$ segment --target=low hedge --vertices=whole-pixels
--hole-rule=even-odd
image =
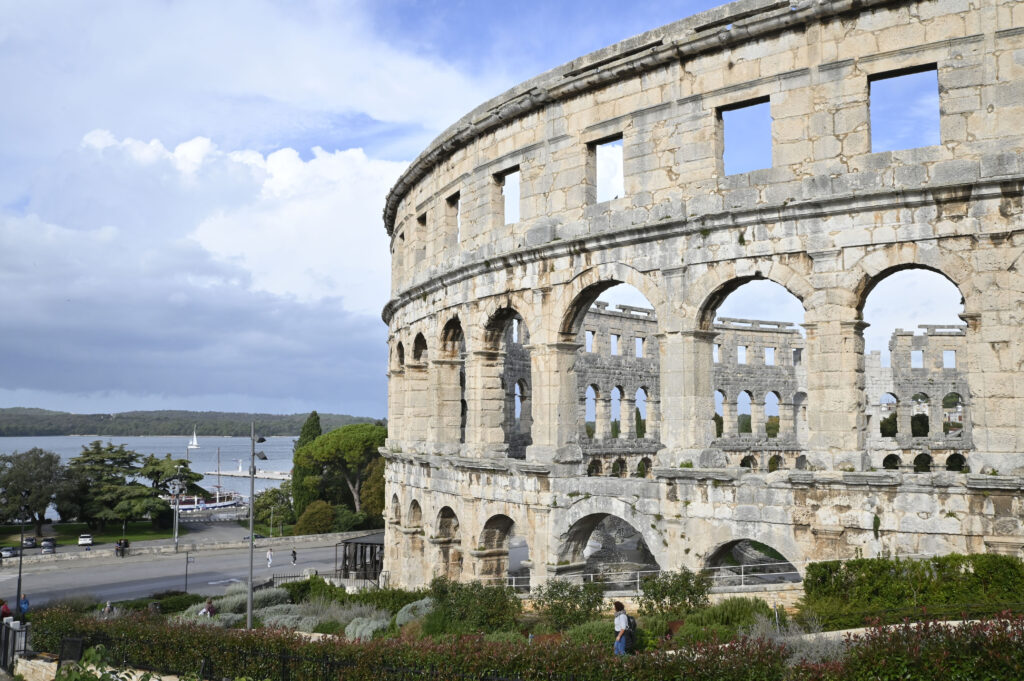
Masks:
[[[424,598],[429,592],[425,589],[413,590],[393,589],[389,588],[366,590],[348,594],[344,587],[335,587],[319,577],[313,577],[307,580],[285,583],[280,586],[289,592],[292,602],[299,603],[314,598],[323,598],[345,603],[355,603],[364,604],[388,611],[394,614],[407,604]]]
[[[877,628],[848,643],[845,659],[836,662],[787,666],[785,647],[763,640],[739,639],[727,645],[696,644],[669,654],[658,652],[613,658],[610,643],[591,645],[541,643],[527,644],[525,640],[489,641],[480,636],[411,642],[393,638],[358,645],[327,638],[313,643],[281,630],[224,630],[192,625],[167,625],[162,619],[141,614],[104,621],[63,608],[37,611],[33,624],[33,642],[38,651],[57,652],[63,635],[83,636],[86,645],[104,644],[112,659],[123,660],[125,665],[167,673],[202,673],[204,678],[242,677],[295,681],[343,678],[347,681],[417,678],[441,681],[492,678],[556,681],[595,681],[685,679],[692,681],[864,681],[880,679],[923,681],[941,678],[1016,681],[1024,677],[1024,618],[1007,616],[957,627],[940,623]]]

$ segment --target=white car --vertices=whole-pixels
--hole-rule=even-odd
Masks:
[[[80,534],[78,540],[78,546],[89,546],[93,545],[93,539],[91,534]]]

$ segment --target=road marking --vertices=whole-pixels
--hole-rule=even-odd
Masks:
[[[210,585],[218,585],[234,583],[241,583],[242,580],[235,578],[229,578],[231,579],[211,581],[207,583]]]

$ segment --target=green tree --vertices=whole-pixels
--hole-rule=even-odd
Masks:
[[[290,483],[286,481],[278,488],[270,488],[258,493],[254,499],[254,507],[255,521],[268,526],[272,521],[276,524],[284,523],[289,525],[295,523],[295,517],[292,504]]]
[[[713,418],[715,426],[715,437],[721,437],[723,432],[724,423],[722,415],[716,413]]]
[[[171,481],[175,479],[181,480],[186,486],[185,494],[204,496],[208,494],[206,490],[197,484],[203,478],[202,474],[191,471],[189,461],[185,459],[172,459],[172,455],[168,453],[162,459],[150,454],[144,461],[138,475],[151,481],[151,487],[159,490],[161,494],[170,494],[169,486]]]
[[[306,509],[295,525],[294,533],[298,535],[307,534],[322,534],[332,532],[335,525],[335,512],[327,502],[320,500],[314,500]]]
[[[635,412],[634,416],[636,437],[640,439],[644,438],[646,431],[646,424],[639,408],[635,408]]]
[[[360,492],[361,509],[369,518],[382,519],[385,505],[385,481],[384,476],[386,461],[383,457],[377,457],[367,468],[367,474]]]
[[[293,509],[296,516],[301,516],[310,502],[317,498],[316,492],[306,479],[314,472],[308,469],[303,460],[298,456],[298,452],[321,436],[322,432],[319,414],[314,410],[309,415],[302,427],[299,438],[295,442],[293,449],[292,492]]]
[[[0,486],[6,490],[6,502],[0,511],[5,519],[27,519],[33,523],[36,536],[41,536],[46,510],[56,497],[57,493],[64,481],[65,469],[58,454],[33,447],[26,452],[0,456]],[[25,506],[25,516],[21,512],[21,506]],[[22,496],[23,491],[29,492],[26,496]]]
[[[379,455],[378,449],[383,446],[387,435],[386,427],[372,424],[355,424],[340,428],[323,435],[296,452],[295,458],[297,467],[301,466],[310,472],[303,481],[304,493],[316,490],[316,498],[340,502],[346,497],[340,483],[344,483],[357,513],[361,511],[360,491],[370,466]],[[297,485],[293,494],[299,494]]]
[[[882,437],[895,437],[898,431],[897,418],[897,413],[894,411],[880,421],[880,433]]]

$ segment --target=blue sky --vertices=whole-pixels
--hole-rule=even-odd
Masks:
[[[82,412],[167,408],[281,412],[321,411],[383,416],[386,408],[386,331],[379,314],[389,295],[387,241],[380,218],[384,197],[395,178],[434,136],[476,105],[525,79],[588,52],[716,5],[711,2],[561,2],[520,2],[514,6],[457,2],[270,2],[265,0],[76,2],[0,0],[0,184],[0,406],[28,406]]]

